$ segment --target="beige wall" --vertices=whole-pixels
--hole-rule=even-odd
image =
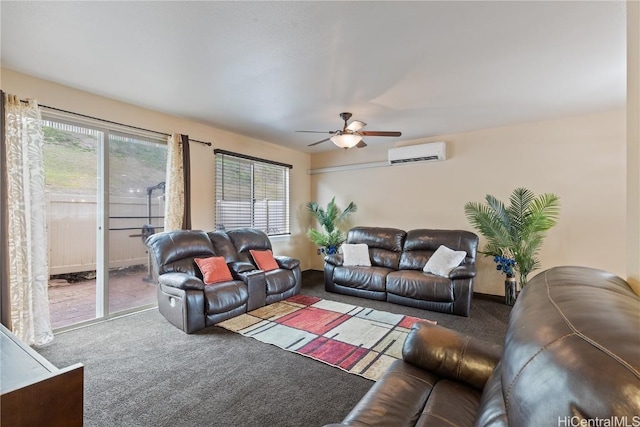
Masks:
[[[291,225],[291,237],[273,239],[274,253],[299,257],[303,269],[309,268],[309,244],[305,236],[308,221],[305,215],[300,215],[300,209],[310,198],[310,178],[307,172],[310,160],[310,155],[266,142],[249,138],[195,122],[157,112],[28,76],[3,68],[0,77],[3,90],[23,98],[36,98],[40,104],[165,133],[176,132],[189,135],[193,139],[213,142],[213,147],[195,143],[191,144],[192,221],[194,229],[212,230],[214,226],[215,200],[214,181],[214,147],[263,158],[292,164],[293,168],[290,175]]]
[[[624,277],[626,269],[626,113],[624,109],[590,115],[483,130],[398,143],[397,146],[442,140],[447,142],[448,160],[438,162],[426,162],[311,175],[312,199],[325,204],[334,194],[340,207],[353,200],[360,208],[350,222],[357,225],[390,226],[404,229],[419,228],[472,229],[464,215],[463,205],[468,201],[483,201],[487,193],[506,201],[514,187],[524,186],[537,193],[552,192],[561,197],[562,211],[558,225],[550,231],[540,255],[543,269],[558,265],[584,265],[602,268]],[[380,147],[382,138],[369,138],[367,150],[338,150],[312,155],[311,169],[386,160],[388,146]],[[491,260],[480,256],[475,290],[482,293],[504,294],[503,277],[498,274]],[[321,269],[322,261],[312,248],[312,267]]]
[[[627,196],[627,278],[633,287],[635,292],[640,296],[640,163],[640,1],[627,1],[627,139],[627,168],[628,172],[627,181],[628,185]]]

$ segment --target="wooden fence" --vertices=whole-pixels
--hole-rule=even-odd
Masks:
[[[53,194],[48,197],[48,201],[49,269],[51,275],[96,270],[96,261],[98,228],[97,221],[98,216],[96,198],[79,195],[67,195]],[[143,226],[149,223],[147,201],[146,197],[112,197],[110,201],[109,214],[109,252],[108,256],[110,268],[116,268],[148,264],[148,255],[141,236]],[[151,198],[152,216],[161,217],[164,211],[164,202],[158,198]],[[153,218],[151,222],[156,231],[162,231],[163,218]]]

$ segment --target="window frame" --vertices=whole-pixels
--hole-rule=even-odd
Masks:
[[[287,236],[291,235],[290,228],[290,170],[293,166],[288,164],[233,152],[221,149],[214,149],[215,159],[215,221],[217,230],[228,230],[247,227],[260,229],[270,237]],[[282,214],[278,214],[276,221],[269,221],[269,198],[264,199],[265,204],[262,210],[257,206],[256,173],[256,169],[263,171],[261,177],[264,181],[269,177],[269,173],[283,173],[281,187],[276,189],[276,194],[283,197],[276,200],[270,200],[277,204],[282,202]],[[227,190],[227,186],[232,184],[231,179],[226,182],[224,164],[227,159],[232,167],[235,161],[237,169],[232,172],[240,172],[241,165],[248,166],[250,176],[245,178],[246,183],[236,182],[238,190],[232,194],[235,198],[236,207],[231,208],[226,214],[221,211],[224,202],[233,204],[235,200],[227,200],[224,195]],[[223,217],[227,215],[241,215],[243,210],[249,213],[248,218],[238,219],[236,223],[227,228]],[[266,226],[260,226],[259,221],[266,221]]]

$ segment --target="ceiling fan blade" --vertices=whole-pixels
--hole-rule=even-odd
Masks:
[[[299,130],[294,132],[305,133],[318,133],[333,134],[337,132],[335,131],[301,131]]]
[[[309,147],[317,145],[324,142],[328,141],[331,138],[327,138],[322,140],[321,140],[314,143],[308,145]]]
[[[363,131],[359,133],[364,136],[380,136],[397,137],[401,136],[401,132],[393,131]]]
[[[366,126],[366,123],[363,122],[358,120],[355,120],[349,124],[346,128],[348,130],[355,132],[359,131],[361,129]]]
[[[356,146],[358,148],[363,148],[367,146],[367,144],[363,141],[365,140],[361,140]]]

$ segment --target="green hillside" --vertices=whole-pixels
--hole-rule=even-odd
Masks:
[[[61,194],[95,194],[97,190],[98,153],[97,149],[100,134],[94,131],[63,125],[58,128],[58,123],[47,123],[53,126],[43,126],[45,138],[45,183],[51,192]],[[157,184],[165,180],[167,145],[114,135],[109,138],[109,160],[110,194],[118,196],[140,195],[146,197],[146,188]]]

